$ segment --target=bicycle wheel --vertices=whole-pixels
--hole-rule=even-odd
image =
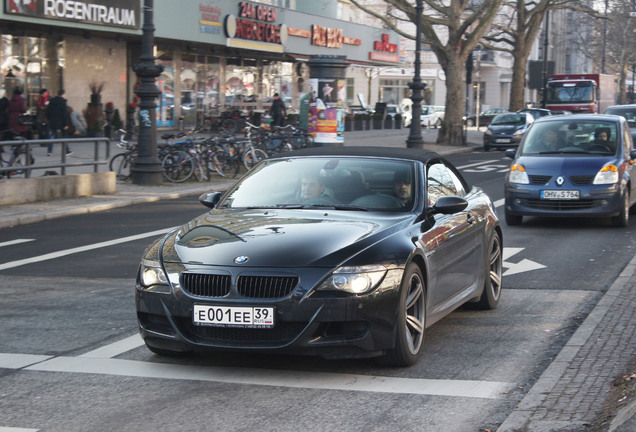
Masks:
[[[223,120],[222,120],[219,126],[219,132],[224,133],[235,133],[236,131],[236,122],[232,119],[225,119]]]
[[[163,176],[171,182],[177,183],[184,182],[192,176],[194,171],[195,162],[189,153],[182,150],[176,150],[168,153],[162,160]]]
[[[225,150],[218,148],[211,153],[208,162],[208,169],[211,172],[215,172],[219,175],[225,177],[236,177],[239,171],[239,166],[235,158],[232,158]]]
[[[7,175],[9,177],[22,176],[26,177],[30,175],[31,171],[32,170],[23,168],[28,165],[32,165],[34,162],[32,155],[27,155],[25,150],[17,150],[14,158],[11,164],[11,166],[17,169],[8,172]]]
[[[132,161],[137,157],[131,153],[125,152],[127,153],[120,153],[114,156],[111,160],[109,164],[109,170],[115,172],[117,180],[124,181],[128,180],[131,175],[131,169]]]
[[[248,171],[252,169],[255,165],[259,163],[259,162],[268,158],[268,156],[266,152],[260,149],[253,148],[244,153],[243,158],[243,163],[245,167]]]

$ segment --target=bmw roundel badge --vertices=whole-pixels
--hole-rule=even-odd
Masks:
[[[238,264],[242,264],[247,262],[249,258],[246,256],[239,256],[234,259],[234,262]]]

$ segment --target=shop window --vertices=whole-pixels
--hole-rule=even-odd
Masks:
[[[9,99],[15,88],[21,88],[28,108],[34,111],[41,88],[49,88],[54,80],[60,88],[62,84],[62,73],[64,66],[64,55],[63,42],[59,42],[42,38],[28,37],[20,37],[8,35],[2,35],[0,39],[1,49],[1,59],[2,87]]]

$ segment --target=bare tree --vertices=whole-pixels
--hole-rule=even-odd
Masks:
[[[484,39],[484,45],[488,48],[509,53],[513,57],[512,80],[510,90],[510,110],[515,111],[524,107],[525,74],[527,61],[540,30],[546,13],[550,10],[566,9],[595,14],[592,10],[588,8],[580,0],[538,0],[534,1],[522,0],[503,0],[501,17],[493,22],[491,29]]]
[[[360,0],[350,0],[354,5],[369,14],[381,20],[384,24],[406,38],[413,39],[417,36],[422,37],[422,42],[429,45],[446,75],[447,92],[445,118],[438,135],[437,142],[453,145],[464,145],[463,127],[464,75],[466,59],[488,30],[500,7],[503,0],[486,0],[482,1],[468,0],[422,0],[425,8],[420,25],[421,35],[415,35],[404,30],[402,23],[409,22],[415,24],[417,17],[414,1],[402,0],[384,0],[390,7],[387,14],[380,14],[362,4]]]

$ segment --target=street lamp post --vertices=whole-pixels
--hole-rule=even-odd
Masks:
[[[154,185],[162,184],[162,170],[161,163],[157,157],[155,101],[160,93],[156,85],[156,79],[163,70],[163,66],[156,64],[153,51],[154,45],[153,0],[144,0],[144,19],[140,63],[133,67],[141,85],[135,92],[139,97],[139,113],[138,156],[131,168],[131,175],[133,184]]]
[[[421,63],[420,59],[421,45],[421,39],[420,30],[423,7],[422,0],[416,0],[416,39],[415,48],[414,77],[413,82],[408,85],[412,91],[411,100],[412,98],[411,119],[410,132],[406,142],[407,148],[423,148],[424,143],[422,138],[421,121],[421,103],[423,99],[423,92],[424,86],[421,80],[420,71]]]

